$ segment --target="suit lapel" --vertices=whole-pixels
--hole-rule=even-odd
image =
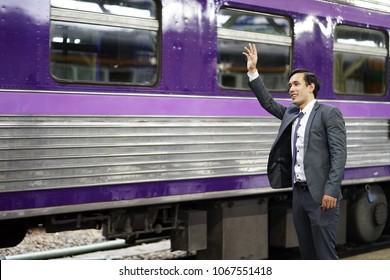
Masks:
[[[273,144],[272,148],[272,150],[277,142],[278,144],[278,142],[280,138],[283,134],[284,132],[298,116],[299,112],[299,108],[297,106],[297,111],[292,114],[288,114],[282,121],[279,130],[278,134]]]
[[[309,142],[309,135],[311,126],[313,122],[315,116],[320,105],[318,101],[316,101],[310,114],[307,122],[305,130],[304,143],[304,154],[306,154],[306,152],[308,145],[307,145]]]

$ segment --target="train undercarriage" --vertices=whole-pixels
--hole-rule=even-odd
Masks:
[[[45,228],[47,232],[54,232],[92,228],[101,229],[103,234],[107,239],[124,238],[127,243],[132,243],[141,238],[161,235],[170,237],[172,250],[196,251],[199,259],[268,259],[272,248],[293,248],[298,246],[297,240],[292,219],[291,198],[291,192],[270,195],[240,197],[213,200],[197,201],[130,208],[126,208],[66,214],[8,221],[1,221],[0,244],[2,248],[15,246],[23,240],[28,229],[40,226]],[[336,238],[337,245],[343,245],[349,242],[369,243],[374,242],[382,236],[390,233],[389,211],[390,199],[389,182],[368,184],[344,187],[343,194],[344,198],[341,202],[340,215]]]

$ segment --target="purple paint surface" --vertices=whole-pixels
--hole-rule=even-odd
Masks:
[[[213,192],[254,188],[259,188],[270,185],[266,175],[252,175],[250,176],[216,178],[191,180],[181,181],[157,182],[132,184],[71,188],[5,193],[0,193],[0,211],[8,211],[20,209],[29,209],[82,204],[113,201],[119,201],[137,199],[146,199],[151,198],[193,194],[199,194],[207,192]],[[355,179],[357,180],[371,177],[376,178],[386,177],[390,176],[390,166],[377,166],[379,167],[359,168],[346,169],[344,179],[346,180]]]
[[[233,177],[189,180],[183,181],[157,182],[119,185],[56,189],[33,191],[27,191],[8,193],[0,193],[0,211],[50,207],[112,201],[132,200],[133,199],[162,197],[191,194],[199,194],[207,192],[213,192],[254,188],[268,185],[268,180],[264,174],[257,176]]]
[[[136,115],[165,116],[244,116],[246,117],[271,116],[263,110],[255,98],[248,99],[230,98],[185,97],[181,96],[122,96],[70,94],[55,94],[23,93],[9,92],[7,93],[1,93],[2,99],[0,103],[0,114],[45,115],[125,115],[136,116]],[[343,113],[345,117],[357,117],[390,118],[390,103],[368,102],[340,102],[333,100],[319,101],[321,102],[333,105],[339,107]],[[280,102],[287,106],[291,103],[286,99]]]

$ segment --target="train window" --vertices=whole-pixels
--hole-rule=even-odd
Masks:
[[[366,95],[384,95],[386,91],[386,80],[388,49],[386,33],[380,31],[342,25],[338,25],[335,30],[334,55],[334,90],[339,93],[343,94]]]
[[[285,91],[287,88],[286,82],[290,68],[292,38],[291,23],[287,18],[278,16],[232,9],[221,9],[217,15],[218,37],[218,56],[217,60],[218,82],[221,87],[225,88],[242,90],[248,88],[247,84],[248,78],[246,74],[246,66],[244,62],[242,53],[244,46],[251,42],[255,43],[257,47],[261,63],[259,70],[266,85],[270,90],[279,91]]]
[[[158,32],[159,26],[156,13],[156,3],[152,0],[119,0],[51,0],[51,24],[50,31],[51,63],[50,68],[52,76],[59,81],[81,83],[152,85],[156,83],[158,70],[157,47]]]

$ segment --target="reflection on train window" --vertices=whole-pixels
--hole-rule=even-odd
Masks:
[[[55,79],[68,82],[102,83],[107,84],[117,83],[141,85],[153,85],[157,82],[158,64],[157,54],[158,22],[156,16],[156,5],[153,0],[125,1],[108,0],[104,1],[94,0],[51,0],[51,60],[51,73]]]
[[[345,94],[366,95],[384,95],[386,91],[386,80],[388,49],[388,39],[384,32],[342,25],[338,25],[335,30],[334,55],[334,90],[339,93]]]
[[[290,21],[286,18],[278,16],[230,9],[221,9],[217,15],[218,33],[218,56],[217,60],[218,82],[221,87],[225,88],[242,90],[248,88],[247,84],[248,80],[246,67],[242,53],[244,47],[250,42],[256,43],[260,62],[259,70],[266,85],[270,90],[279,91],[285,91],[287,87],[288,74],[290,70],[292,35]]]

